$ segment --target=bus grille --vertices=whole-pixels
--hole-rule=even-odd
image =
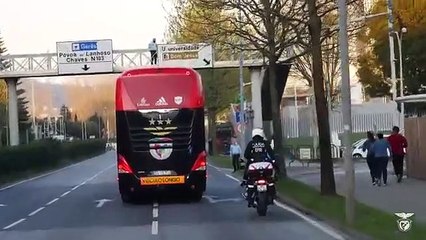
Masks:
[[[133,149],[136,152],[142,152],[150,150],[149,145],[149,140],[156,138],[168,138],[172,139],[173,147],[174,150],[189,150],[191,146],[192,142],[192,127],[179,127],[173,131],[172,129],[170,133],[164,134],[170,131],[164,130],[150,130],[148,131],[142,128],[130,128],[130,138]]]

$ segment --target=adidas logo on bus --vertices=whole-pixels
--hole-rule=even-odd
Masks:
[[[157,106],[164,106],[168,105],[168,104],[163,96],[162,98],[161,96],[160,100],[159,98],[155,104]]]

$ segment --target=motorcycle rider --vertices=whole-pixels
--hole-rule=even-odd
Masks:
[[[252,139],[247,145],[244,154],[245,159],[247,160],[244,171],[242,186],[246,185],[247,183],[248,168],[251,163],[259,162],[268,161],[272,163],[277,171],[279,170],[275,163],[274,156],[275,158],[274,152],[271,147],[269,143],[265,138],[264,132],[261,128],[256,128],[252,130]],[[252,197],[254,189],[248,187],[246,195],[248,202],[249,207],[253,206],[254,199]],[[275,189],[273,189],[273,193],[275,196]]]

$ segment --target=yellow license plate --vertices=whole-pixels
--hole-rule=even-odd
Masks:
[[[164,185],[181,184],[185,183],[185,176],[161,176],[157,177],[144,177],[140,178],[141,185]]]

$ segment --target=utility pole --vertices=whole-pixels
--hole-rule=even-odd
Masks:
[[[346,205],[345,203],[346,220],[349,225],[354,224],[355,212],[355,202],[354,195],[355,184],[354,169],[351,150],[352,150],[350,134],[352,133],[351,110],[351,97],[350,86],[349,63],[349,52],[347,26],[347,5],[345,0],[339,0],[339,10],[340,14],[339,21],[339,39],[341,66],[341,77],[342,85],[341,83],[342,101],[342,109],[344,132],[343,142],[344,148],[345,175],[346,179]]]
[[[396,85],[397,80],[396,79],[396,74],[395,57],[394,42],[393,31],[394,33],[393,26],[393,9],[392,0],[387,0],[388,19],[388,23],[389,33],[388,31],[389,39],[390,60],[391,73],[392,91],[392,99],[394,102],[397,96]]]
[[[243,47],[243,41],[241,37],[239,39],[240,50],[239,57],[239,78],[240,106],[240,114],[241,134],[241,141],[240,146],[242,146],[242,150],[244,151],[245,145],[245,129],[246,131],[245,124],[245,120],[244,99],[244,89],[243,68],[243,63],[244,59],[242,47]],[[243,26],[242,25],[242,12],[243,11],[239,10],[239,21],[240,21],[239,26],[240,30]],[[238,4],[241,9],[241,0],[238,0]]]

